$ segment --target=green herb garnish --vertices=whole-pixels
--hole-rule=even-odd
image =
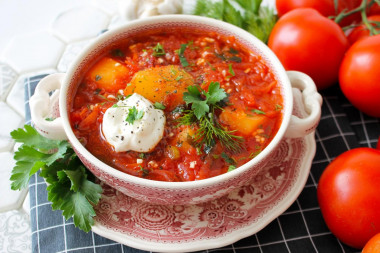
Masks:
[[[185,67],[189,66],[189,64],[186,58],[185,59],[184,53],[188,44],[181,44],[181,46],[179,50],[176,52],[178,53],[180,62],[183,67]]]
[[[96,75],[95,77],[95,81],[98,81],[102,79],[103,78],[99,75]]]
[[[235,55],[233,55],[230,57],[225,56],[224,53],[218,54],[219,53],[214,53],[215,55],[216,56],[222,60],[222,61],[231,62],[231,61],[239,63],[243,60],[241,58]]]
[[[219,1],[209,0],[197,0],[193,14],[203,16],[214,18],[220,20],[222,20],[240,27],[254,35],[265,43],[267,42],[271,31],[278,18],[275,14],[273,8],[261,5],[262,0],[223,0]],[[233,59],[238,60],[238,57]]]
[[[128,114],[126,119],[125,119],[128,123],[133,124],[134,122],[134,121],[142,119],[143,115],[144,117],[144,112],[143,110],[139,111],[134,105],[133,107],[128,109]]]
[[[220,88],[220,84],[217,82],[211,82],[207,92],[203,90],[198,86],[188,86],[188,92],[183,93],[183,98],[186,104],[191,104],[191,108],[198,120],[205,116],[206,112],[210,112],[210,105],[215,105],[222,100],[228,96],[224,90],[225,89]]]
[[[158,109],[164,110],[166,108],[162,103],[156,102],[155,101],[154,106],[157,110]]]
[[[11,132],[11,135],[14,140],[22,144],[15,153],[14,157],[16,164],[12,171],[10,180],[12,181],[11,188],[14,190],[19,190],[27,187],[30,179],[34,174],[41,170],[40,176],[44,178],[49,185],[47,188],[48,196],[48,200],[52,202],[52,210],[62,210],[66,220],[72,217],[75,225],[85,232],[89,232],[94,222],[93,218],[96,214],[93,208],[99,201],[102,191],[101,186],[95,183],[95,178],[84,166],[71,147],[68,141],[57,141],[48,139],[42,136],[31,126],[25,124],[24,129],[18,129]]]
[[[226,92],[221,88],[219,82],[211,82],[207,92],[198,86],[188,86],[188,92],[184,92],[183,98],[187,105],[191,105],[191,110],[187,110],[183,116],[178,120],[180,124],[189,125],[197,123],[199,127],[197,131],[195,140],[199,146],[206,145],[208,150],[215,145],[215,139],[217,139],[228,149],[234,152],[240,151],[243,138],[233,134],[235,131],[229,131],[225,129],[220,125],[216,116],[215,115],[215,110],[222,107],[220,105],[227,96]]]
[[[239,63],[243,60],[239,57],[234,55],[234,56],[231,57],[227,59],[230,61],[231,61]]]
[[[229,51],[231,54],[235,54],[234,55],[239,53],[240,52],[233,48],[230,48]]]
[[[226,162],[232,165],[235,165],[236,163],[236,161],[225,153],[226,152],[222,152],[221,155],[221,156],[225,161]]]
[[[229,73],[233,76],[235,76],[235,73],[232,67],[232,64],[229,64]]]
[[[216,55],[214,56],[216,56],[223,61],[227,61],[227,59],[224,55],[224,54],[213,53]]]
[[[111,100],[107,98],[103,95],[99,94],[97,94],[98,97],[109,102],[113,102]]]
[[[154,51],[152,55],[156,57],[162,56],[166,54],[164,49],[163,47],[160,43],[156,43],[158,44],[154,47],[153,46],[153,51]]]
[[[142,171],[142,176],[145,177],[148,175],[149,175],[150,171],[150,170],[144,168],[140,165],[139,165],[141,173]]]
[[[232,171],[236,169],[236,166],[232,165],[231,164],[228,168],[227,172],[228,172]]]
[[[116,101],[121,101],[125,99],[125,96],[120,94],[118,94],[116,98],[118,100]],[[111,106],[114,107],[114,106],[115,105]]]
[[[264,111],[256,109],[253,109],[250,111],[256,114],[260,114],[265,115],[266,113]]]

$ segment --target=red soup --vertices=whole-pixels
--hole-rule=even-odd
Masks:
[[[179,29],[172,29],[141,35],[115,46],[95,62],[83,76],[75,96],[70,114],[70,122],[76,136],[91,153],[105,163],[119,170],[132,175],[154,180],[169,181],[191,181],[209,178],[231,171],[247,162],[257,155],[267,146],[278,130],[281,123],[283,101],[278,83],[273,74],[261,57],[237,42],[234,37],[225,37],[212,32],[198,31],[184,33]]]

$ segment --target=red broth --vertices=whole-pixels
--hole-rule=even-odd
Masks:
[[[71,126],[76,136],[91,153],[105,163],[121,171],[136,176],[154,180],[167,181],[191,181],[204,179],[220,175],[240,166],[255,157],[269,144],[281,125],[283,100],[280,87],[272,72],[261,57],[237,42],[234,37],[225,37],[212,32],[198,31],[183,33],[177,28],[167,31],[159,31],[149,34],[142,35],[116,45],[104,55],[84,74],[73,101],[70,117]],[[105,111],[116,103],[119,99],[123,99],[134,92],[139,93],[153,102],[158,102],[165,106],[164,113],[166,117],[164,136],[154,149],[146,153],[132,151],[118,152],[107,142],[102,133],[102,122]],[[189,125],[182,125],[179,120],[191,108],[183,100],[183,94],[189,85],[198,85],[199,89],[207,91],[211,82],[218,82],[228,95],[228,99],[214,111],[213,119],[225,130],[243,139],[238,150],[229,150],[216,138],[212,145],[200,144],[201,138],[197,138],[197,132],[200,127],[198,122]],[[168,81],[160,71],[173,71],[168,68],[175,69],[176,74]]]

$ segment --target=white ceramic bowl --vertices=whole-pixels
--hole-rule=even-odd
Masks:
[[[38,84],[35,93],[30,102],[32,120],[37,130],[43,135],[52,139],[68,139],[81,160],[94,175],[109,185],[126,194],[137,199],[159,204],[194,204],[210,200],[226,194],[237,187],[248,183],[267,163],[283,138],[295,138],[302,137],[314,131],[320,119],[322,100],[312,80],[304,74],[297,72],[286,72],[277,58],[267,46],[251,34],[233,25],[220,21],[208,18],[186,15],[165,15],[134,21],[100,36],[78,56],[66,74],[55,74],[47,76]],[[188,182],[168,182],[154,181],[129,175],[107,165],[94,156],[79,142],[70,126],[68,112],[82,73],[86,70],[89,63],[102,53],[107,51],[111,45],[119,41],[147,31],[158,29],[165,29],[165,27],[182,27],[213,31],[223,35],[234,36],[238,42],[261,56],[272,71],[280,86],[284,102],[282,123],[276,135],[265,149],[258,155],[247,163],[232,171],[218,176],[198,181]],[[302,90],[305,106],[308,116],[302,119],[292,115],[293,101],[292,88]],[[61,116],[52,122],[44,120],[50,113]],[[49,92],[59,89],[59,101],[57,106],[57,92],[49,98]]]

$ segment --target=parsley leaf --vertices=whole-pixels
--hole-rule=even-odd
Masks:
[[[12,181],[11,188],[12,190],[16,190],[26,188],[31,177],[33,175],[42,167],[46,164],[39,160],[46,157],[45,154],[41,153],[30,147],[22,145],[15,153],[14,158],[16,161],[15,167],[13,168],[12,173],[10,180]]]
[[[219,82],[211,82],[209,85],[208,91],[203,90],[198,86],[188,86],[188,91],[183,93],[183,98],[187,105],[191,104],[191,110],[187,110],[183,116],[177,121],[184,125],[190,125],[198,122],[199,128],[196,133],[196,138],[195,140],[199,142],[199,146],[205,144],[207,150],[209,151],[216,144],[214,139],[218,139],[228,150],[237,151],[241,148],[241,144],[243,140],[240,136],[233,135],[233,131],[229,131],[225,129],[220,125],[215,116],[215,108],[220,108],[226,97],[227,99],[227,93],[221,88]]]
[[[65,141],[60,141],[57,146],[57,150],[54,153],[50,154],[49,155],[45,160],[47,165],[50,166],[53,162],[54,164],[55,160],[60,159],[64,156],[70,146],[69,142]]]
[[[94,222],[92,217],[96,215],[96,214],[92,206],[88,201],[85,195],[81,192],[77,192],[72,194],[68,194],[64,200],[60,208],[63,210],[63,214],[66,220],[73,216],[74,224],[79,227],[86,232],[89,232]]]
[[[37,172],[40,168],[46,166],[50,166],[57,159],[62,158],[63,154],[67,151],[69,144],[67,141],[54,141],[48,140],[40,135],[34,130],[33,132],[28,128],[31,135],[31,139],[26,136],[26,129],[23,133],[22,129],[15,130],[10,134],[15,137],[17,142],[25,143],[15,152],[14,159],[16,160],[16,164],[12,171],[12,174],[10,180],[12,181],[11,188],[15,190],[27,187],[29,181],[31,176]],[[44,149],[45,152],[38,151],[39,146],[46,148],[45,143],[49,143],[52,145],[52,142],[55,142],[55,146],[51,146],[52,150],[57,150],[53,153],[45,153],[50,150]],[[27,141],[32,139],[31,146],[26,145]],[[41,144],[36,143],[36,139],[41,139]],[[37,133],[38,137],[34,135]]]
[[[90,231],[91,227],[94,223],[95,212],[92,205],[97,204],[101,196],[102,190],[101,186],[88,179],[92,174],[88,172],[71,147],[68,141],[58,141],[50,140],[42,136],[31,126],[25,125],[23,129],[14,130],[11,135],[14,140],[23,144],[15,153],[16,164],[12,171],[11,179],[12,183],[11,188],[17,190],[27,187],[30,177],[41,169],[40,176],[44,178],[49,185],[47,188],[48,194],[48,200],[52,202],[52,208],[62,210],[66,219],[73,217],[75,225],[86,232]]]
[[[208,103],[207,105],[207,101],[201,101],[196,103],[194,102],[193,101],[192,106],[191,108],[194,112],[194,113],[198,120],[199,119],[205,115],[210,109]]]
[[[240,11],[238,10],[230,3],[232,1],[227,0],[223,0],[224,11],[223,14],[223,20],[228,20],[228,22],[239,27],[242,27],[244,23],[244,19]]]
[[[267,43],[270,33],[278,19],[277,15],[274,14],[274,10],[266,6],[264,6],[259,9],[258,13],[254,13],[250,11],[247,11],[245,17],[245,22],[244,29],[253,34],[265,43]]]
[[[22,128],[18,129],[11,132],[11,137],[17,142],[22,143],[26,143],[31,147],[35,147],[43,151],[48,151],[56,148],[58,142],[54,140],[52,140],[45,138],[38,133],[33,127],[29,125],[25,125],[23,130]]]
[[[197,98],[196,100],[200,99],[201,94],[200,89],[202,89],[198,86],[194,85],[195,86],[188,86],[188,93],[185,92],[184,95],[184,99],[192,99],[189,97]],[[192,102],[187,102],[190,103]],[[185,101],[186,103],[186,100]]]
[[[227,97],[227,95],[224,90],[225,89],[220,88],[220,84],[217,82],[211,82],[208,89],[208,93],[202,90],[202,94],[199,86],[188,86],[188,92],[185,92],[183,96],[184,101],[188,104],[192,104],[191,108],[194,112],[195,116],[199,119],[203,116],[210,111],[209,105],[215,105],[222,100]]]
[[[153,46],[153,51],[154,51],[152,55],[156,57],[162,56],[166,54],[166,53],[163,47],[160,43],[156,43],[158,44],[154,47]]]
[[[52,207],[55,210],[62,210],[66,220],[73,216],[74,224],[86,232],[90,231],[91,227],[94,223],[93,218],[96,215],[92,205],[98,202],[101,196],[102,188],[98,185],[88,180],[85,167],[83,165],[74,170],[62,170],[57,173],[58,180],[48,186],[48,200],[53,202]]]
[[[198,0],[195,7],[194,12],[195,15],[199,15],[203,16],[210,17],[220,20],[223,20],[223,15],[224,9],[223,2],[221,1],[202,0]]]
[[[208,89],[209,96],[207,101],[208,101],[209,104],[213,104],[214,105],[222,100],[227,97],[227,93],[223,90],[225,89],[220,88],[220,84],[217,82],[211,82]]]
[[[278,18],[272,7],[262,6],[262,0],[224,0],[220,1],[208,0],[197,0],[193,13],[196,15],[210,17],[230,23],[240,27],[254,35],[265,43],[267,42],[271,31]],[[239,62],[239,57],[232,57],[231,61]]]
[[[126,119],[125,119],[128,123],[133,124],[135,120],[140,120],[144,116],[144,112],[143,110],[139,111],[134,105],[133,107],[128,109],[128,111],[129,111]]]
[[[198,118],[199,119],[207,113],[205,112],[209,112],[209,107],[207,101],[202,98],[198,86],[189,86],[188,88],[188,92],[183,93],[183,98],[186,103],[187,104],[191,104],[191,108],[193,111],[197,119]]]

